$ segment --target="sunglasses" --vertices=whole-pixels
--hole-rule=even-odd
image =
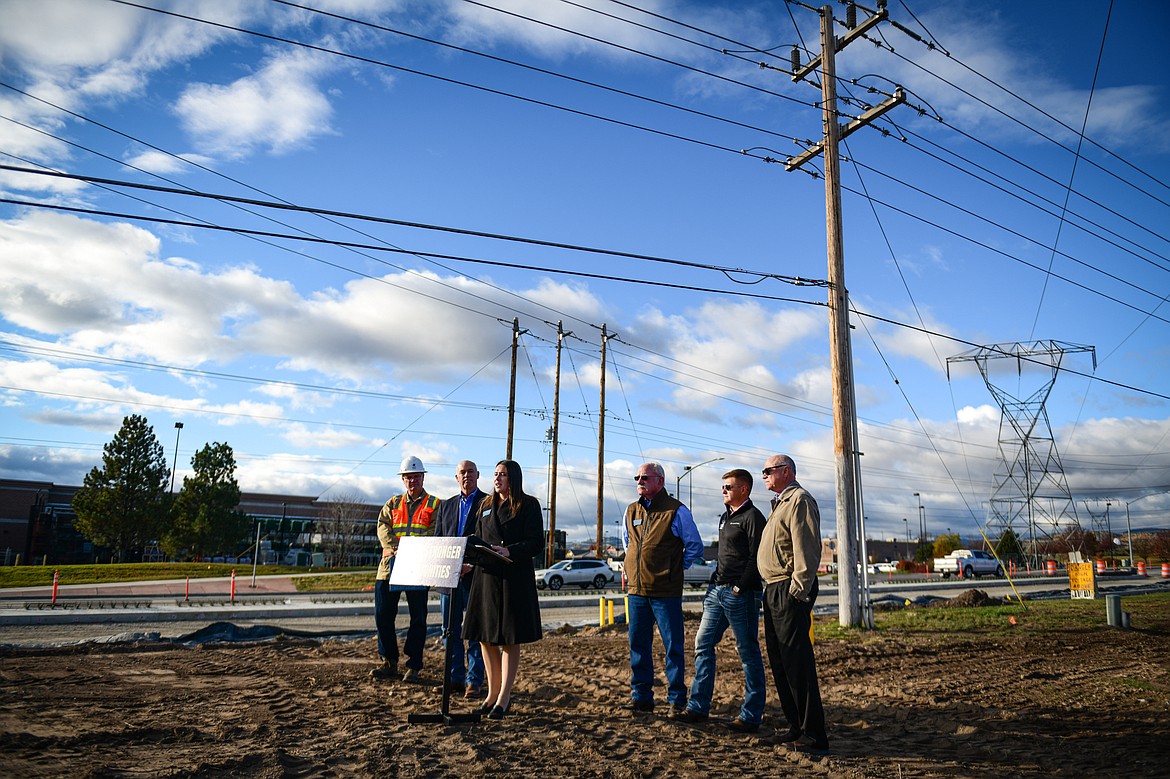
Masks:
[[[765,477],[770,475],[774,472],[782,469],[788,467],[785,465],[780,465],[776,466],[768,467],[763,469],[762,474]]]
[[[633,480],[637,482],[650,481],[653,477],[649,475],[640,475],[633,476]]]
[[[743,485],[735,484],[723,484],[721,488],[723,492],[729,492],[734,490],[738,488]]]

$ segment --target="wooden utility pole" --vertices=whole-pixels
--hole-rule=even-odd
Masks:
[[[511,363],[510,370],[510,385],[507,428],[506,459],[512,459],[515,411],[515,404],[517,369],[517,363],[518,341],[520,334],[518,318],[514,318],[512,329]]]
[[[869,110],[844,128],[838,122],[835,65],[835,53],[860,35],[886,18],[888,14],[882,2],[878,11],[839,39],[835,36],[832,8],[824,5],[820,10],[821,55],[803,68],[794,67],[793,80],[797,82],[819,67],[821,71],[823,141],[795,158],[787,161],[786,170],[792,170],[821,153],[824,157],[827,253],[828,259],[830,351],[834,429],[834,454],[836,474],[836,527],[837,531],[839,623],[843,626],[864,626],[862,589],[859,584],[858,540],[863,532],[859,517],[859,492],[856,414],[848,309],[848,292],[845,282],[841,199],[839,142],[845,136],[904,101],[904,94],[899,87],[894,97]]]
[[[547,556],[547,565],[551,566],[554,562],[556,518],[556,505],[557,493],[556,489],[557,475],[559,429],[559,397],[561,373],[561,357],[563,341],[566,334],[563,330],[562,322],[558,321],[554,394],[554,403],[549,476],[549,510]]]
[[[605,417],[607,342],[608,338],[606,326],[603,322],[601,333],[600,382],[600,398],[598,422],[598,454],[597,477],[597,525],[596,554],[599,559],[603,559],[604,507],[604,466],[605,456],[604,435]]]

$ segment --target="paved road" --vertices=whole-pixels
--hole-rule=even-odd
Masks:
[[[216,622],[229,622],[239,627],[271,626],[290,631],[366,636],[373,634],[372,593],[298,593],[290,576],[258,577],[253,589],[250,576],[236,579],[236,600],[230,600],[230,579],[192,580],[189,594],[184,580],[60,587],[57,606],[51,606],[51,587],[0,590],[0,644],[37,645],[99,639],[128,634],[156,634],[163,638],[179,638]],[[980,579],[974,581],[904,580],[885,581],[876,576],[870,585],[873,599],[917,600],[926,597],[950,597],[974,587],[1000,598],[1013,590],[1006,580]],[[591,590],[541,594],[541,607],[546,629],[566,625],[597,624],[599,592]],[[1067,579],[1055,576],[1015,580],[1016,590],[1028,597],[1067,597]],[[1139,589],[1170,590],[1170,581],[1152,577],[1143,580],[1135,576],[1100,579],[1097,586],[1104,592],[1128,593]],[[821,593],[817,611],[822,614],[836,613],[837,589],[827,586]],[[687,589],[683,606],[690,610],[701,610],[702,590]],[[432,630],[439,631],[438,596],[432,596],[430,603]],[[398,628],[404,631],[407,620],[406,609],[401,607]]]

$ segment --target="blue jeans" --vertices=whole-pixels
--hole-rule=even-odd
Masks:
[[[665,669],[668,685],[668,702],[675,707],[684,707],[687,700],[687,688],[685,682],[684,636],[682,610],[682,598],[652,598],[644,596],[629,595],[627,616],[632,676],[632,699],[637,702],[653,702],[654,667],[652,653],[653,628],[656,623],[666,652]]]
[[[485,668],[480,644],[476,642],[468,642],[466,646],[466,661],[462,629],[464,611],[470,589],[471,574],[461,577],[459,587],[450,594],[440,593],[440,602],[444,629],[450,631],[444,641],[452,641],[451,683],[454,688],[469,685],[483,686],[485,677]],[[454,613],[448,616],[454,606]]]
[[[766,693],[766,683],[759,641],[759,620],[762,597],[761,592],[747,592],[737,595],[733,593],[731,585],[711,585],[706,593],[702,618],[695,640],[695,673],[691,687],[689,709],[701,714],[709,714],[716,673],[716,646],[730,626],[734,637],[745,679],[744,700],[740,710],[739,719],[756,725],[762,722]]]

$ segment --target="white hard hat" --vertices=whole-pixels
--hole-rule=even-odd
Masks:
[[[415,456],[409,456],[402,460],[399,472],[399,475],[418,473],[427,473],[421,459]]]

